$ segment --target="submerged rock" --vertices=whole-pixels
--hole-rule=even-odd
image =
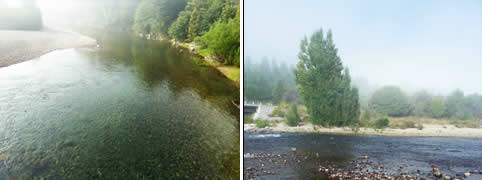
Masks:
[[[57,146],[57,149],[60,150],[65,148],[74,146],[75,144],[72,140],[68,139],[70,140],[66,140],[61,143],[61,144]]]

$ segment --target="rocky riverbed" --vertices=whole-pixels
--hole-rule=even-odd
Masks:
[[[482,144],[478,139],[429,138],[383,137],[332,136],[315,134],[277,133],[267,134],[245,134],[244,175],[244,179],[356,179],[482,179],[482,154],[477,150]]]

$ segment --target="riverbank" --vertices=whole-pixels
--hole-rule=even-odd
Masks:
[[[90,46],[97,44],[94,39],[76,33],[57,31],[49,29],[45,29],[38,31],[27,31],[5,30],[0,30],[0,51],[0,67],[4,67],[26,61],[40,56],[55,50]]]
[[[377,130],[370,128],[364,128],[362,127],[357,131],[352,130],[350,127],[343,127],[327,128],[318,126],[314,126],[310,123],[305,122],[296,127],[292,127],[288,126],[283,122],[272,122],[271,127],[261,128],[257,128],[255,124],[244,124],[244,133],[257,133],[288,132],[311,133],[342,135],[376,136],[384,136],[407,137],[454,137],[477,138],[482,138],[482,129],[478,128],[459,128],[454,125],[446,124],[447,125],[427,124],[423,124],[423,129],[411,128],[404,129],[386,128],[382,130]]]
[[[193,43],[189,43],[179,42],[173,40],[169,40],[175,45],[178,45],[188,49],[193,53],[201,57],[202,58],[199,63],[199,64],[211,66],[215,68],[219,71],[226,77],[231,80],[237,83],[237,84],[239,88],[240,80],[240,67],[222,65],[215,56],[210,55],[207,49],[202,49],[198,46]]]

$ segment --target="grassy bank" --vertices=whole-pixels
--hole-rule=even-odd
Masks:
[[[194,52],[192,53],[194,53],[202,57],[203,58],[197,58],[199,59],[194,58],[197,64],[202,65],[210,66],[214,67],[219,71],[226,77],[231,80],[235,82],[239,85],[240,81],[240,68],[236,66],[223,65],[223,64],[211,59],[212,55],[209,53],[207,49],[200,48],[199,46],[196,46]],[[176,44],[190,50],[194,43],[176,42],[174,43]],[[171,42],[173,42],[172,39]]]
[[[304,122],[297,126],[293,127],[287,125],[283,122],[268,122],[262,126],[258,123],[244,124],[244,131],[247,133],[274,132],[286,132],[309,133],[331,134],[335,135],[378,136],[410,137],[454,137],[477,138],[482,138],[482,128],[476,128],[460,127],[450,124],[446,125],[428,124],[423,124],[424,129],[410,128],[403,129],[393,128],[376,129],[363,127],[356,129],[352,127],[338,127],[330,128],[319,126],[315,126],[308,122]]]
[[[277,121],[270,121],[245,119],[244,126],[245,131],[253,133],[268,132],[291,132],[314,133],[331,134],[354,135],[392,136],[426,137],[465,137],[482,138],[482,120],[477,119],[471,120],[437,119],[428,117],[406,116],[408,117],[373,117],[365,121],[362,126],[330,127],[325,127],[312,124],[306,111],[306,107],[302,105],[298,105],[298,113],[300,114],[302,122],[296,126],[292,127],[287,125],[285,120]],[[271,113],[270,116],[281,117],[286,118],[287,106],[282,104]],[[377,126],[379,119],[384,119],[386,118],[388,121],[385,126]],[[258,121],[264,121],[262,123]]]

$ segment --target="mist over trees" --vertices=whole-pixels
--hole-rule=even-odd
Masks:
[[[36,0],[18,0],[21,7],[17,8],[8,8],[3,0],[0,0],[0,29],[19,30],[39,30],[43,28],[42,14],[38,6]]]
[[[213,55],[230,65],[235,65],[239,66],[240,48],[240,21],[239,2],[228,0],[167,0],[143,0],[139,5],[136,11],[133,29],[135,32],[139,32],[163,39],[174,39],[181,42],[194,42],[199,45]]]
[[[325,38],[322,28],[312,34],[309,40],[306,37],[301,41],[299,57],[300,61],[295,72],[295,80],[300,90],[300,94],[308,110],[308,113],[313,124],[318,125],[339,126],[350,125],[358,122],[360,113],[360,107],[358,93],[358,89],[351,86],[351,79],[348,68],[344,68],[342,64],[341,59],[337,54],[337,49],[333,41],[331,31],[328,31]]]
[[[412,112],[412,108],[411,104],[409,104],[407,95],[398,87],[394,86],[385,86],[375,91],[370,100],[370,106],[375,110],[380,113],[390,116],[394,116],[398,117],[403,116],[408,116]]]
[[[199,53],[205,56],[212,55],[226,64],[239,66],[240,57],[240,8],[239,1],[234,0],[87,0],[83,1],[76,1],[76,7],[72,11],[65,14],[74,30],[94,36],[98,36],[99,32],[107,33],[112,32],[132,32],[138,34],[148,35],[152,39],[161,39],[166,40],[173,39],[177,42],[182,42],[189,43],[194,42],[204,51]]]
[[[429,117],[438,119],[442,118],[458,120],[465,120],[482,119],[482,96],[478,94],[473,94],[465,96],[463,91],[457,89],[445,96],[439,95],[434,95],[424,90],[418,91],[410,95],[402,91],[401,87],[393,86],[385,86],[378,89],[372,94],[368,106],[364,109],[372,110],[379,114],[397,117],[415,116],[420,117]]]
[[[256,61],[249,57],[245,57],[244,64],[244,96],[246,101],[253,102],[273,103],[277,104],[283,101],[290,103],[294,103],[299,102],[298,91],[294,79],[294,72],[295,67],[287,65],[285,62],[279,62],[274,59],[270,60],[266,57]]]

